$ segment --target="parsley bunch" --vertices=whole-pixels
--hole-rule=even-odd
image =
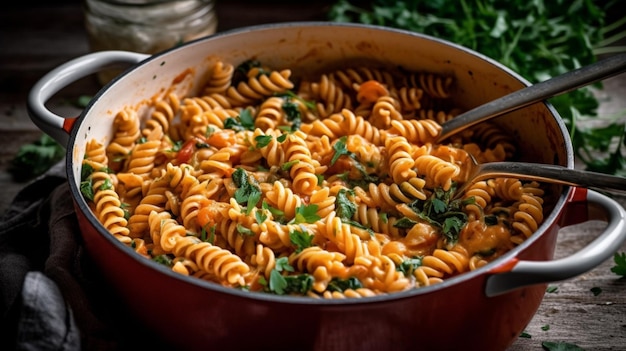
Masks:
[[[595,2],[580,0],[569,1],[525,0],[463,0],[459,2],[438,0],[432,1],[406,0],[375,0],[368,6],[360,7],[347,0],[338,0],[330,9],[327,16],[331,21],[346,22],[357,22],[398,28],[422,33],[450,41],[474,50],[496,60],[520,74],[532,83],[536,83],[596,61],[597,55],[626,50],[614,43],[626,36],[626,18],[606,24],[606,15],[612,12],[621,13],[618,1]],[[626,159],[622,153],[622,148],[626,143],[623,137],[625,126],[624,122],[613,122],[606,126],[589,127],[583,117],[597,117],[598,102],[589,86],[549,99],[568,126],[577,156],[589,170],[606,173],[626,175]],[[602,88],[600,83],[594,87]]]

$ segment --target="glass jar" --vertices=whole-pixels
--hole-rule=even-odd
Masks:
[[[153,54],[191,40],[215,33],[217,26],[217,18],[215,13],[214,0],[84,0],[85,24],[91,51],[114,50],[123,50],[149,54]],[[103,84],[111,79],[117,73],[101,74],[99,78]]]

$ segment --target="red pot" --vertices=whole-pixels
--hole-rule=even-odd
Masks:
[[[456,349],[503,350],[514,341],[534,315],[543,298],[547,282],[567,279],[586,272],[612,256],[626,239],[625,212],[616,202],[596,192],[564,186],[554,186],[549,213],[536,233],[525,242],[495,261],[477,270],[448,279],[440,284],[389,295],[347,300],[321,300],[238,291],[177,274],[158,264],[137,255],[111,236],[93,215],[79,190],[81,163],[87,141],[94,138],[105,143],[111,138],[113,117],[123,106],[133,106],[162,93],[173,84],[180,91],[194,94],[210,62],[219,59],[235,63],[254,58],[270,66],[313,72],[346,62],[373,63],[451,74],[456,78],[457,104],[468,109],[528,85],[522,77],[487,57],[449,42],[410,32],[362,25],[321,23],[291,23],[253,27],[221,33],[151,56],[125,52],[100,52],[77,58],[51,71],[33,87],[29,100],[29,112],[37,126],[67,146],[67,174],[87,249],[132,312],[148,327],[180,349],[306,349],[317,350]],[[560,165],[573,168],[573,151],[567,130],[557,113],[548,103],[539,103],[498,118],[496,122],[508,131],[520,147],[520,160]],[[115,65],[133,66],[98,92],[77,120],[66,119],[47,110],[44,104],[55,92],[82,77]],[[597,204],[608,223],[606,230],[594,241],[573,256],[552,261],[558,231],[563,226],[599,217],[586,215]]]

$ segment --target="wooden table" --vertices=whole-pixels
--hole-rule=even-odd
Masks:
[[[52,5],[28,1],[0,11],[0,188],[3,192],[0,198],[0,211],[4,211],[15,195],[25,184],[24,180],[14,179],[8,172],[9,163],[21,145],[35,140],[42,134],[28,117],[25,105],[27,92],[39,78],[56,66],[70,59],[88,53],[89,49],[83,25],[82,9],[79,2],[66,0]],[[626,280],[620,278],[609,270],[614,265],[611,258],[591,271],[572,280],[551,284],[558,289],[552,293],[547,293],[539,310],[526,329],[527,337],[520,337],[510,350],[541,350],[542,341],[568,342],[589,350],[626,350]],[[324,9],[331,1],[300,3],[275,1],[258,5],[255,1],[220,1],[218,5],[219,30],[255,24],[283,21],[324,19]],[[561,257],[570,255],[595,237],[604,226],[600,221],[561,230],[556,256]],[[612,114],[626,109],[626,75],[606,80],[602,96],[601,113]],[[88,95],[97,92],[98,86],[93,79],[86,79],[64,90],[52,101],[53,109],[60,114],[77,114],[81,111],[66,102],[82,94]],[[597,297],[592,293],[591,288],[599,288],[603,291]],[[626,204],[626,198],[615,196],[621,204]],[[626,244],[620,250],[626,251]]]

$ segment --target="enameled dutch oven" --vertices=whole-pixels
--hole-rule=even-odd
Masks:
[[[513,343],[534,315],[542,300],[548,282],[567,279],[586,272],[612,256],[626,239],[625,212],[618,203],[594,191],[566,186],[553,186],[546,202],[547,211],[544,222],[532,237],[499,259],[477,270],[451,278],[440,284],[393,294],[360,299],[326,300],[246,292],[183,276],[136,254],[109,234],[93,215],[79,190],[81,164],[87,140],[106,142],[112,137],[112,122],[116,112],[127,106],[138,106],[174,86],[177,92],[193,95],[201,85],[210,63],[218,59],[237,64],[249,59],[256,59],[271,67],[292,69],[294,75],[365,64],[451,74],[456,81],[455,103],[468,109],[528,85],[528,81],[490,58],[449,42],[410,32],[366,25],[307,22],[257,26],[216,34],[152,56],[128,52],[110,51],[89,54],[70,61],[48,73],[33,87],[28,103],[29,113],[39,127],[67,147],[67,173],[83,238],[89,253],[130,310],[151,330],[178,349],[192,349],[405,350],[452,350],[456,349],[503,350]],[[565,125],[553,107],[546,103],[539,103],[493,120],[508,131],[519,146],[519,160],[575,167],[572,146]],[[76,120],[53,114],[43,105],[57,91],[82,77],[114,66],[131,67],[99,91]],[[558,231],[562,227],[591,219],[604,219],[608,226],[594,241],[570,257],[552,261]]]

